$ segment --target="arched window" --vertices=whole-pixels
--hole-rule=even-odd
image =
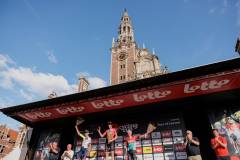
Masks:
[[[128,25],[128,34],[130,31],[130,27]]]
[[[124,25],[123,29],[124,33],[126,31],[126,27]]]

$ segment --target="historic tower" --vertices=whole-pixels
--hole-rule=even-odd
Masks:
[[[111,54],[111,63],[110,80],[110,84],[113,85],[125,82],[149,77],[154,76],[158,74],[162,74],[166,72],[165,70],[161,69],[160,64],[158,60],[158,57],[154,54],[156,53],[150,53],[144,46],[142,49],[138,48],[138,47],[135,41],[133,28],[132,25],[131,20],[125,8],[122,18],[121,19],[120,27],[119,25],[118,37],[116,41],[113,39],[112,43]]]

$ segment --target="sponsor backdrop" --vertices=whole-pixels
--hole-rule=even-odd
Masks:
[[[58,146],[60,139],[60,131],[52,130],[45,130],[47,131],[43,131],[40,135],[40,139],[39,137],[37,148],[35,152],[33,160],[49,160],[51,157],[50,153],[49,155],[50,149],[50,144],[51,146],[53,142],[57,143],[57,149],[60,153],[60,150]],[[59,154],[55,156],[59,157]]]
[[[126,130],[131,129],[134,135],[143,134],[147,131],[148,125],[150,122],[157,127],[148,137],[137,140],[137,154],[138,160],[167,160],[180,159],[182,160],[187,158],[184,146],[183,146],[185,130],[184,124],[181,115],[173,114],[175,115],[164,116],[166,117],[160,117],[154,120],[151,118],[144,117],[144,120],[138,120],[134,118],[134,120],[125,120],[113,122],[113,127],[117,129],[118,138],[115,142],[115,156],[117,160],[127,159],[126,150],[126,144],[124,143],[127,135]],[[80,130],[88,129],[90,131],[92,139],[92,148],[89,156],[91,160],[104,159],[105,155],[106,138],[100,138],[96,130],[98,126],[101,126],[101,132],[105,132],[106,128],[107,121],[100,124],[94,124],[84,125],[84,123],[79,126]],[[75,153],[79,151],[81,147],[81,138],[76,135],[75,149]],[[74,159],[76,160],[76,154]]]
[[[220,135],[226,138],[227,142],[228,149],[231,157],[231,159],[238,160],[240,160],[240,110],[239,108],[237,109],[230,109],[219,111],[210,111],[210,112],[209,116],[211,121],[212,127],[213,128],[217,129],[219,131]]]

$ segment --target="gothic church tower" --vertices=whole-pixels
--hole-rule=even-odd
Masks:
[[[163,74],[163,70],[162,72],[160,65],[158,58],[154,53],[149,53],[149,52],[146,48],[140,49],[137,45],[135,41],[133,28],[132,25],[131,20],[125,8],[122,18],[121,19],[120,27],[119,25],[118,37],[116,41],[113,39],[111,51],[111,63],[110,80],[110,84],[113,85],[126,82],[128,81],[132,81],[138,79],[150,77],[159,74]]]

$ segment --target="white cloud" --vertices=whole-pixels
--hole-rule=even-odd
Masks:
[[[82,76],[86,77],[90,77],[90,74],[87,72],[80,72],[75,75],[78,77],[78,78]]]
[[[4,72],[2,72],[0,71],[0,88],[1,87],[5,89],[13,89],[13,84],[11,80],[12,79],[7,78],[9,77],[5,77],[4,76]],[[5,78],[2,78],[1,77],[4,77]]]
[[[93,89],[105,87],[106,85],[106,81],[102,80],[101,78],[95,77],[90,77],[88,78],[89,84],[90,84],[89,89]]]
[[[33,98],[32,94],[26,92],[22,89],[21,88],[19,92],[22,97],[29,101],[32,101],[33,99]]]
[[[16,68],[7,68],[9,69],[0,73],[0,82],[6,82],[13,85],[17,87],[18,86],[22,87],[29,92],[42,97],[47,97],[49,93],[53,90],[55,90],[59,95],[63,95],[67,94],[72,93],[74,89],[62,75],[54,75],[50,73],[33,72],[32,69],[23,67],[20,67]]]
[[[0,99],[0,108],[5,108],[14,104],[12,99],[9,99],[11,98],[1,96]]]
[[[49,94],[55,91],[59,97],[60,96],[75,93],[77,92],[78,84],[73,84],[69,83],[65,77],[61,75],[55,75],[50,73],[46,73],[38,72],[34,69],[18,66],[13,66],[8,59],[11,59],[7,56],[0,54],[0,58],[2,66],[4,66],[0,72],[0,87],[14,92],[15,93],[17,92],[19,95],[29,101],[36,99],[43,98],[47,98]],[[87,78],[90,83],[89,89],[94,89],[104,87],[106,86],[106,82],[100,78],[93,76],[86,72],[82,72],[77,75],[83,75]]]
[[[58,61],[55,55],[54,56],[54,51],[52,50],[51,50],[47,51],[48,60],[52,63],[55,64],[59,63],[58,62]]]
[[[7,67],[9,64],[15,64],[15,62],[7,55],[0,54],[0,69],[3,68]]]

